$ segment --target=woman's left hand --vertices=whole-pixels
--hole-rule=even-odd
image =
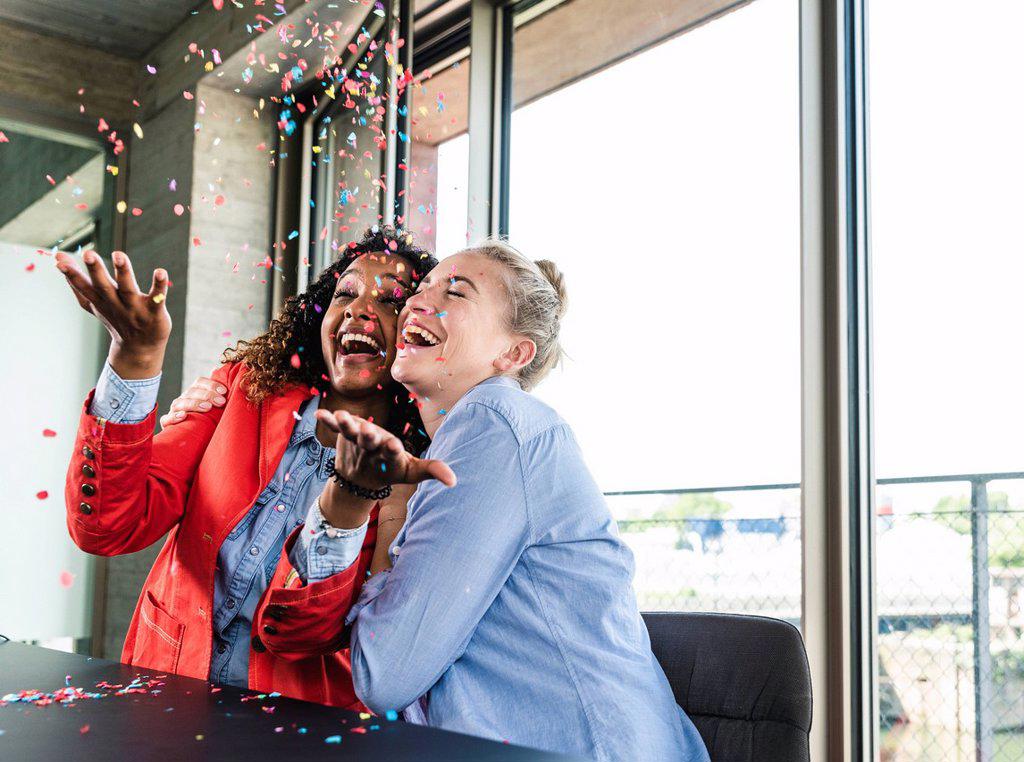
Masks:
[[[384,429],[366,420],[343,411],[331,412],[318,409],[316,416],[328,428],[338,434],[335,470],[346,480],[361,487],[372,490],[395,484],[414,484],[431,479],[436,479],[449,487],[456,486],[456,476],[447,464],[439,460],[418,458],[408,453],[398,438]]]

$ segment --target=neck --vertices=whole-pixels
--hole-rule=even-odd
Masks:
[[[454,379],[447,377],[442,384],[436,382],[419,387],[407,387],[421,403],[419,410],[426,434],[432,439],[443,422],[447,414],[462,397],[471,389],[491,377],[487,376],[461,385],[454,383]]]
[[[390,394],[387,389],[382,391],[376,390],[364,396],[347,396],[332,389],[320,400],[319,409],[333,412],[344,410],[350,414],[370,421],[382,427],[386,426],[391,404]],[[321,443],[327,446],[335,446],[338,436],[318,421],[316,429],[316,436]]]

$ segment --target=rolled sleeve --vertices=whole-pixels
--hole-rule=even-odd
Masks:
[[[316,582],[324,580],[347,569],[357,560],[366,535],[368,523],[353,529],[320,528],[324,522],[318,499],[313,501],[307,514],[304,528],[300,532],[289,554],[289,560],[304,582]]]
[[[350,625],[354,623],[359,614],[362,609],[373,601],[382,591],[391,571],[391,568],[385,568],[374,574],[365,581],[360,593],[359,597],[346,618],[346,625]]]
[[[156,406],[161,374],[149,379],[128,380],[122,379],[106,361],[96,385],[96,390],[89,410],[90,414],[114,423],[134,424],[145,420]]]

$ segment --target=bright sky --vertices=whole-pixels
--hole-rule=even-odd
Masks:
[[[518,110],[513,114],[511,240],[533,258],[553,258],[566,273],[572,303],[562,333],[571,361],[537,390],[571,422],[603,490],[613,490],[799,481],[799,166],[798,17],[796,0],[759,1]],[[1024,193],[1024,108],[1013,94],[1024,53],[1016,38],[1024,20],[1024,5],[1007,0],[987,4],[985,15],[923,0],[887,0],[870,8],[870,73],[876,471],[880,477],[1023,469],[1019,441],[1023,412],[1017,305],[1024,281],[1018,224]],[[463,241],[467,139],[443,144],[439,161],[438,254],[454,251]]]

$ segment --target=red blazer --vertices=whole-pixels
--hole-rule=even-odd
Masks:
[[[214,577],[219,549],[227,535],[251,508],[272,477],[286,449],[296,420],[293,415],[312,392],[296,385],[255,405],[245,398],[242,364],[225,364],[212,377],[228,388],[226,406],[194,415],[154,436],[156,410],[139,424],[114,424],[87,414],[93,393],[86,400],[65,487],[68,529],[74,542],[85,552],[106,556],[137,552],[169,534],[144,584],[124,645],[121,661],[154,670],[207,679],[211,660]],[[299,699],[363,710],[353,690],[348,650],[342,648],[345,616],[357,597],[373,556],[378,506],[374,507],[360,557],[349,569],[320,582],[302,585],[286,556],[301,526],[288,538],[271,581],[260,602],[253,624],[249,666],[249,688],[263,692],[275,691]]]

